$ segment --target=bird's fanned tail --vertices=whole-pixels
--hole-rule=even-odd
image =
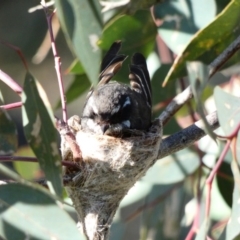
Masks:
[[[130,68],[130,72],[129,76],[130,82],[132,89],[139,93],[143,95],[147,102],[150,108],[152,105],[152,95],[151,84],[149,74],[147,68],[145,57],[141,54],[139,53],[135,53],[132,58],[132,63],[129,68]]]

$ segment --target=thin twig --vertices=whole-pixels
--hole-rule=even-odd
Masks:
[[[199,119],[196,119],[195,112],[190,101],[187,101],[186,104],[186,106],[188,110],[189,115],[190,115],[192,122],[193,123],[197,121]],[[183,78],[180,78],[179,81],[182,91],[184,91],[186,88],[185,83]]]
[[[226,136],[220,135],[216,135],[219,139],[223,139],[228,140],[226,139],[231,139],[237,135],[240,129],[240,123],[238,123],[237,127],[234,129],[232,133]]]
[[[234,54],[235,53],[240,49],[240,36],[235,40],[219,55],[210,65],[211,71],[210,69],[209,78],[211,78],[223,65],[223,64],[227,62]]]
[[[182,92],[175,97],[173,99],[166,108],[160,115],[159,118],[162,122],[163,126],[166,125],[166,124],[177,111],[188,101],[193,97],[193,94],[191,89],[189,85],[183,92]]]
[[[74,162],[82,163],[82,154],[80,148],[76,142],[76,140],[75,136],[71,131],[67,123],[64,122],[59,119],[55,118],[55,124],[57,129],[59,133],[65,140],[69,145],[70,148],[73,155],[73,158]]]
[[[15,161],[30,162],[36,162],[34,163],[38,162],[37,158],[35,157],[18,156],[17,156],[0,156],[0,162],[11,162]]]
[[[72,182],[72,177],[67,175],[64,175],[62,178],[63,184],[64,186],[70,184],[68,183]],[[33,181],[35,182],[47,188],[48,188],[47,180],[43,178],[44,179],[39,179]]]
[[[42,5],[39,5],[35,6],[31,8],[29,8],[28,12],[31,13],[32,13],[38,10],[42,10],[43,8],[43,6]],[[54,5],[54,1],[52,1],[54,0],[50,1],[46,3],[45,4],[46,7],[50,7],[50,6]]]
[[[35,64],[40,64],[46,57],[51,48],[50,34],[48,30],[40,46],[37,50],[37,51],[34,56],[33,55],[32,62]],[[54,15],[52,20],[52,24],[54,39],[55,39],[58,33],[60,28],[60,24],[56,15]]]
[[[26,60],[20,48],[9,43],[5,41],[1,41],[1,43],[8,47],[12,49],[17,53],[21,60],[27,72],[28,71],[29,71],[28,65]]]
[[[14,162],[14,161],[29,162],[38,163],[38,159],[35,157],[18,156],[0,156],[0,162]],[[80,169],[79,164],[75,163],[76,162],[65,161],[61,161],[62,166],[70,167],[75,169],[78,170]]]
[[[192,89],[191,89],[189,85],[183,92],[179,94],[175,97],[161,114],[158,118],[162,121],[163,127],[179,109],[193,97]],[[209,65],[211,69],[210,73],[209,74],[209,79],[213,76],[228,59],[236,52],[240,49],[240,36],[232,43],[215,59]]]
[[[16,102],[14,103],[2,105],[1,104],[0,108],[7,110],[10,110],[21,107],[22,106],[22,102]]]
[[[63,120],[65,122],[67,122],[68,117],[67,116],[66,99],[65,97],[63,83],[61,71],[61,61],[59,56],[57,50],[55,42],[54,35],[51,22],[52,22],[52,18],[55,13],[55,10],[53,13],[49,14],[47,10],[47,6],[44,0],[42,0],[41,3],[44,9],[46,16],[48,27],[48,28],[50,35],[52,46],[52,50],[54,58],[55,64],[55,66],[58,82],[62,108]]]
[[[208,219],[209,217],[211,201],[211,195],[212,183],[215,176],[217,172],[225,158],[226,155],[230,148],[231,142],[231,140],[228,140],[227,143],[224,148],[218,160],[206,181],[207,190],[206,193],[206,216],[204,216]]]

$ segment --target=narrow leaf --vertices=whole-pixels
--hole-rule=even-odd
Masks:
[[[81,64],[78,59],[75,59],[71,64],[66,71],[67,74],[83,74],[85,73],[84,70],[83,66]]]
[[[142,180],[142,181],[150,183],[150,182],[156,184],[170,184],[179,182],[183,180],[189,175],[193,173],[199,167],[200,163],[197,155],[193,152],[188,149],[184,149],[176,153],[177,154],[170,155],[164,158],[159,161],[157,161],[153,167],[149,169],[146,175]]]
[[[122,40],[122,48],[121,50],[124,54],[131,55],[136,52],[140,52],[146,57],[153,49],[155,43],[156,31],[156,27],[152,19],[152,17],[149,11],[143,11],[143,10],[135,13],[133,16],[123,15],[120,16],[112,22],[109,23],[105,28],[101,39],[98,45],[104,50],[108,50],[112,43],[117,40]]]
[[[208,75],[209,70],[208,69],[205,65],[200,62],[195,61],[193,62],[187,62],[187,67],[188,75],[190,83],[197,106],[197,110],[202,119],[203,120],[206,133],[214,140],[216,139],[215,135],[210,126],[205,116],[205,111],[204,106],[201,99],[202,93],[207,85]]]
[[[234,39],[238,36],[240,31],[239,22],[240,16],[239,14],[240,0],[232,0],[229,4],[215,19],[215,20],[206,27],[195,34],[191,41],[185,48],[178,56],[175,60],[173,65],[164,81],[164,86],[171,79],[184,75],[183,71],[185,66],[186,61],[190,61],[199,60],[207,64],[211,63]],[[233,59],[233,62],[239,61],[239,55]],[[221,29],[217,32],[216,29]]]
[[[98,77],[100,65],[101,57],[101,50],[98,48],[97,43],[101,35],[102,27],[102,21],[101,10],[100,6],[99,1],[95,0],[56,0],[55,4],[57,8],[57,13],[63,30],[70,46],[83,66],[87,75],[92,83],[95,84],[98,82]]]
[[[216,106],[218,110],[218,116],[220,124],[224,131],[226,135],[228,135],[232,133],[232,132],[237,126],[240,122],[240,99],[224,91],[219,87],[215,87],[214,92],[214,97]]]
[[[204,219],[204,220],[198,232],[197,231],[197,235],[195,239],[196,240],[205,240],[207,236],[207,232],[209,228],[209,221],[206,219]]]
[[[0,236],[5,239],[11,240],[20,239],[54,239],[58,240],[67,239],[78,239],[80,240],[85,239],[78,231],[74,222],[70,217],[63,209],[59,207],[53,199],[43,192],[37,189],[34,189],[30,187],[19,184],[9,184],[0,186]]]
[[[32,149],[39,161],[41,167],[44,172],[46,177],[48,181],[50,181],[57,195],[62,196],[61,166],[61,159],[58,148],[57,141],[57,133],[55,128],[51,117],[48,110],[45,105],[39,93],[39,87],[37,86],[37,82],[30,73],[27,73],[24,84],[24,91],[22,95],[22,99],[23,105],[22,110],[24,130],[26,138]]]
[[[114,41],[118,40],[122,40],[122,47],[120,51],[124,54],[129,56],[124,62],[121,71],[114,76],[114,80],[120,81],[129,84],[128,74],[129,76],[129,63],[133,54],[137,52],[142,53],[146,57],[152,52],[154,48],[157,29],[151,15],[150,11],[139,10],[133,16],[126,15],[122,15],[117,17],[113,20],[109,22],[104,29],[102,37],[99,42],[99,47],[105,51],[107,51]]]
[[[8,114],[4,109],[0,108],[0,155],[9,155],[14,153],[17,149],[18,143],[17,134],[17,130],[15,125]]]
[[[72,102],[79,97],[86,91],[89,90],[91,85],[89,80],[86,74],[82,74],[80,75],[75,75],[74,80],[69,87],[65,95],[67,100],[67,102],[68,104]],[[57,105],[57,107],[58,109],[61,105],[60,100]]]
[[[162,22],[158,28],[158,32],[161,37],[170,49],[176,54],[180,54],[185,46],[186,46],[193,36],[199,29],[204,27],[211,21],[212,21],[216,14],[216,4],[215,0],[204,0],[198,1],[192,0],[184,1],[178,0],[173,1],[166,1],[162,4],[154,5],[154,16],[157,20]]]

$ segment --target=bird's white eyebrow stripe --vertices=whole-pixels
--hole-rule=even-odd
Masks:
[[[123,106],[123,108],[126,107],[126,106],[131,104],[131,102],[129,97],[127,97],[125,102]]]
[[[129,120],[126,120],[122,122],[123,125],[129,128],[130,128],[131,124]]]

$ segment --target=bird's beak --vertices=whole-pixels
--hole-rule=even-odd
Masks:
[[[104,136],[105,132],[109,129],[109,124],[105,123],[101,125],[101,129]]]

